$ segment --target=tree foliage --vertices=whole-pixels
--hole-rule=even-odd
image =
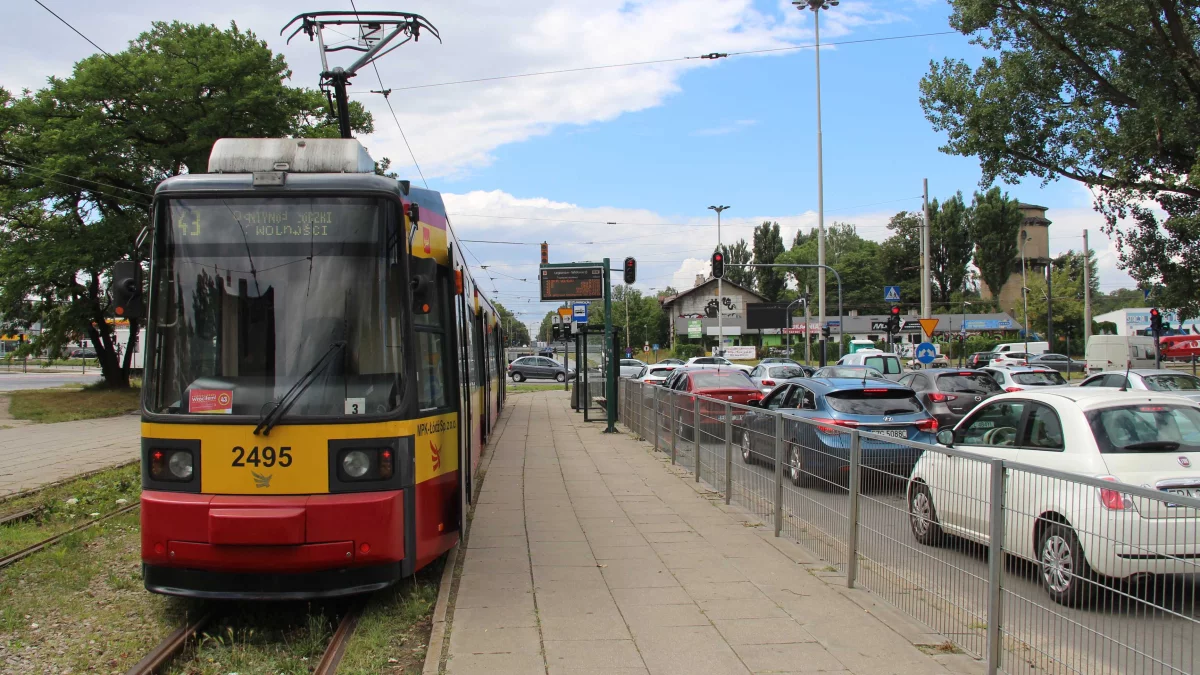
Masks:
[[[755,288],[754,268],[734,267],[733,266],[753,263],[752,252],[744,239],[740,239],[732,246],[720,246],[724,250],[726,266],[725,278],[733,283],[751,289]]]
[[[753,258],[756,264],[773,264],[779,256],[785,252],[778,222],[764,221],[760,226],[756,227],[753,236]],[[782,270],[774,268],[754,268],[754,274],[757,292],[769,301],[773,301],[778,298],[785,285],[785,275]]]
[[[883,285],[899,286],[902,300],[907,303],[915,302],[921,295],[920,275],[921,263],[921,229],[923,218],[921,213],[902,211],[890,218],[887,227],[893,234],[881,244],[880,265],[882,269],[882,282],[877,292],[879,301],[883,298]]]
[[[531,339],[528,328],[524,323],[502,304],[496,301],[494,305],[501,319],[501,325],[507,336],[509,346],[523,346],[531,344]]]
[[[971,261],[974,247],[968,225],[967,209],[960,191],[955,196],[940,203],[935,199],[930,206],[930,265],[932,302],[948,305],[953,295],[965,290],[968,277],[968,266]]]
[[[1064,177],[1084,183],[1097,190],[1096,206],[1108,217],[1107,231],[1121,242],[1121,263],[1139,283],[1165,285],[1163,300],[1186,316],[1200,314],[1200,170],[1196,140],[1200,135],[1200,12],[1195,0],[1130,1],[1126,0],[952,0],[951,26],[991,53],[975,69],[960,59],[933,63],[921,86],[921,103],[934,128],[947,133],[946,153],[980,157],[984,186],[998,179],[1010,182],[1032,175],[1046,182]],[[1165,221],[1143,204],[1157,201],[1166,213]],[[1120,227],[1117,219],[1132,213],[1134,226]]]
[[[996,299],[1010,275],[1013,262],[1018,254],[1018,233],[1024,218],[1017,200],[1011,199],[996,186],[983,193],[975,193],[969,216],[969,231],[975,246],[974,260],[982,279]]]
[[[140,229],[150,223],[150,196],[156,183],[175,174],[204,172],[212,142],[221,137],[337,136],[337,125],[321,92],[286,86],[291,73],[285,62],[252,33],[236,28],[156,22],[125,50],[110,57],[97,55],[79,61],[68,78],[51,77],[43,90],[14,94],[0,88],[0,315],[20,328],[40,323],[43,330],[28,349],[58,351],[71,341],[85,337],[95,346],[105,381],[111,386],[128,386],[129,348],[123,363],[119,362],[106,289],[107,275],[115,261],[139,258],[133,244]],[[352,125],[359,132],[371,131],[371,118],[359,104],[351,105]]]
[[[882,272],[879,264],[881,253],[879,244],[861,237],[852,223],[834,222],[826,229],[826,263],[841,274],[844,310],[856,309],[867,311],[881,308],[882,290]],[[815,228],[805,235],[798,235],[794,241],[801,242],[779,258],[777,262],[795,264],[816,264],[818,259],[817,232]],[[800,269],[791,272],[800,292],[809,291],[813,300],[813,307],[816,308],[817,269]],[[836,277],[831,274],[827,276],[827,314],[836,315],[837,287]]]

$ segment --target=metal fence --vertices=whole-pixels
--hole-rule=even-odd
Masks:
[[[957,647],[987,662],[988,673],[1185,674],[1200,670],[1200,499],[1073,473],[1070,466],[1051,469],[1019,461],[1038,449],[997,446],[996,458],[827,424],[621,379],[618,416],[625,426],[724,496],[772,526],[776,535],[795,540],[847,575],[847,586],[866,588],[949,639]]]

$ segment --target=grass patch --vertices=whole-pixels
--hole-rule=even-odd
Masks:
[[[137,412],[140,404],[140,389],[136,387],[119,390],[90,387],[81,389],[65,388],[15,391],[10,393],[10,415],[15,419],[29,420],[38,423],[50,423],[108,417]]]
[[[194,607],[191,603],[145,592],[140,571],[139,515],[133,511],[72,535],[58,545],[0,571],[0,661],[9,672],[123,672],[133,665]]]
[[[129,504],[137,503],[140,495],[140,467],[136,463],[107,470],[82,478],[51,486],[26,496],[16,496],[0,502],[0,516],[33,508],[39,509],[32,517],[0,527],[0,556],[8,555],[90,520],[93,513],[104,515]]]
[[[297,602],[275,603],[233,603],[225,605],[229,610],[221,619],[199,635],[190,659],[177,661],[165,672],[192,675],[224,675],[228,673],[283,673],[299,675],[309,673],[321,657],[348,603],[309,603]]]
[[[509,383],[506,387],[506,393],[524,393],[540,391],[551,391],[556,390],[563,391],[563,383],[537,384],[530,384],[528,383],[514,384]]]
[[[403,583],[374,595],[365,609],[349,642],[338,672],[352,674],[392,673],[409,675],[421,672],[430,635],[432,616],[438,593],[438,582],[441,572],[440,565],[433,565],[419,573],[414,581]]]

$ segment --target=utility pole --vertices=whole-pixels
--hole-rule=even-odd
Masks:
[[[1091,316],[1090,269],[1090,250],[1088,240],[1088,231],[1086,228],[1083,232],[1084,264],[1083,268],[1084,292],[1084,345],[1086,351],[1086,345],[1091,336]]]
[[[717,346],[713,356],[723,355],[723,325],[722,310],[723,288],[723,280],[718,277],[717,315],[718,321],[718,327]],[[721,249],[721,212],[731,207],[725,205],[715,205],[707,207],[717,213],[718,244],[718,250],[721,250],[723,257],[725,252]]]
[[[1053,323],[1052,304],[1052,263],[1049,259],[1049,251],[1047,251],[1046,282],[1047,287],[1046,291],[1047,311],[1047,333],[1046,337],[1050,352],[1056,352]]]
[[[807,299],[804,303],[805,339],[805,361],[806,365],[811,365],[811,343],[809,329],[811,316],[809,303]],[[806,286],[806,298],[808,297],[808,291]]]
[[[1021,241],[1020,246],[1022,270],[1022,292],[1023,304],[1025,353],[1028,353],[1029,330],[1028,303],[1027,297],[1028,293],[1026,271],[1025,245],[1028,239],[1027,231],[1023,227],[1020,233]]]
[[[931,318],[931,288],[930,284],[931,270],[930,231],[931,219],[928,192],[928,178],[923,180],[923,216],[922,239],[922,269],[921,292],[921,318]]]

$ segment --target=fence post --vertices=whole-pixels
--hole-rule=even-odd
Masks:
[[[674,391],[670,391],[670,408],[671,412],[669,425],[670,429],[670,448],[671,464],[676,465],[676,449],[677,437],[676,412],[677,405],[676,404],[677,395]]]
[[[859,500],[861,489],[861,437],[857,430],[851,430],[849,490],[848,536],[847,581],[847,588],[853,588],[856,580],[857,572],[857,556],[859,541]]]
[[[783,516],[782,505],[783,483],[783,467],[784,463],[783,454],[783,425],[784,417],[780,412],[775,414],[775,437],[774,441],[775,453],[775,491],[774,502],[774,536],[779,537],[781,533]]]
[[[987,675],[994,675],[999,672],[1002,649],[1002,583],[1004,550],[1006,474],[1007,470],[1003,460],[994,459],[990,461],[990,512],[989,535],[987,630]]]
[[[660,414],[659,393],[660,387],[655,387],[653,391],[653,410],[652,419],[654,432],[653,435],[653,447],[656,452],[660,451],[661,444],[660,441],[660,433],[661,421]]]
[[[694,398],[693,442],[694,454],[694,482],[699,483],[701,479],[701,462],[700,458],[701,446],[701,435],[700,431],[701,417],[701,399],[697,394]]]
[[[725,418],[725,502],[728,506],[731,502],[731,493],[732,481],[731,477],[732,457],[732,435],[733,430],[732,413],[732,405],[727,401],[724,408]]]

